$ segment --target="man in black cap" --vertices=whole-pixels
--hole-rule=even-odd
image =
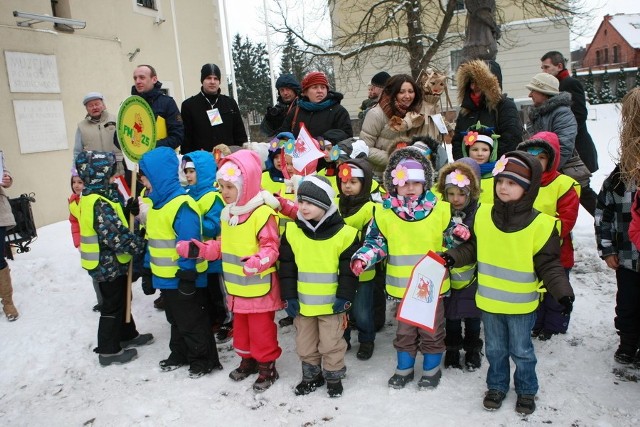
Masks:
[[[280,128],[286,116],[296,101],[300,93],[301,87],[294,75],[290,74],[282,74],[277,80],[275,85],[278,92],[278,96],[276,105],[272,107],[268,107],[265,115],[260,125],[260,130],[265,136],[272,137],[277,133],[276,130]]]
[[[222,95],[220,90],[221,72],[217,64],[209,63],[203,65],[201,69],[201,79],[202,86],[200,92],[186,100],[182,104],[181,109],[185,130],[185,136],[180,152],[184,154],[201,149],[212,152],[214,147],[219,144],[224,144],[228,146],[240,146],[248,140],[243,121],[236,101],[226,95]]]
[[[381,71],[374,75],[371,80],[370,84],[368,87],[368,98],[363,101],[360,107],[360,111],[357,117],[363,121],[367,111],[376,105],[379,97],[382,92],[385,85],[390,76],[387,72]]]

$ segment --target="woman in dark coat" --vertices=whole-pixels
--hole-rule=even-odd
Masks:
[[[523,127],[514,100],[502,93],[500,78],[501,74],[497,63],[491,61],[491,67],[485,62],[481,60],[473,60],[460,65],[456,77],[458,88],[458,100],[460,108],[452,141],[452,153],[455,160],[463,157],[462,149],[463,137],[469,127],[479,122],[486,126],[493,128],[494,132],[500,136],[497,154],[498,158],[507,152],[515,150],[517,146],[523,139]]]
[[[326,75],[321,72],[309,72],[301,82],[302,90],[301,96],[297,101],[297,105],[289,111],[277,133],[284,132],[290,132],[297,136],[300,130],[302,122],[313,138],[323,135],[329,129],[341,129],[350,137],[354,136],[348,111],[339,103],[343,98],[342,94],[330,90]]]

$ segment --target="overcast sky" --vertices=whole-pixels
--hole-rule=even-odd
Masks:
[[[251,41],[266,43],[264,18],[263,0],[226,0],[227,14],[231,36],[238,33],[242,36],[248,36]],[[586,22],[587,27],[586,36],[572,40],[572,49],[583,46],[590,41],[602,20],[603,16],[607,14],[626,13],[640,13],[640,1],[636,0],[582,0],[593,12],[594,18]],[[308,15],[316,15],[319,6],[326,4],[326,0],[311,0],[297,1],[289,0],[290,4],[295,5],[296,9],[292,14],[298,20],[304,13]],[[273,48],[283,40],[279,35],[273,35],[271,41]],[[273,0],[266,0],[267,8],[273,8],[275,3]],[[276,19],[276,15],[269,13],[270,19]],[[316,29],[322,32],[324,28]],[[221,5],[224,0],[219,0]]]

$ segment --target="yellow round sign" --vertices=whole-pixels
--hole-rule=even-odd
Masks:
[[[117,134],[121,149],[124,155],[133,162],[138,163],[143,154],[155,148],[157,138],[155,116],[149,104],[140,96],[129,96],[121,105],[118,113],[117,124]]]

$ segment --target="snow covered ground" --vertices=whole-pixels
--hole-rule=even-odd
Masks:
[[[536,342],[540,388],[536,412],[526,418],[514,413],[515,395],[512,388],[501,410],[492,413],[483,410],[481,402],[485,389],[486,359],[481,370],[473,373],[445,370],[440,387],[432,391],[418,391],[415,381],[399,391],[389,389],[386,384],[395,367],[395,352],[392,346],[395,328],[389,323],[377,337],[375,353],[369,361],[358,361],[355,356],[356,345],[347,354],[348,377],[343,381],[345,392],[341,398],[329,399],[324,388],[306,397],[294,397],[293,388],[301,378],[300,364],[295,352],[293,327],[280,329],[279,339],[284,352],[277,365],[281,378],[264,394],[255,394],[251,388],[253,379],[235,384],[227,374],[238,365],[239,359],[228,344],[218,347],[225,370],[194,380],[188,378],[186,368],[167,373],[159,372],[158,361],[168,356],[169,328],[163,313],[152,308],[153,298],[143,294],[138,283],[134,288],[133,312],[140,332],[153,332],[156,338],[155,344],[140,348],[138,359],[124,366],[100,367],[92,350],[96,344],[98,314],[91,311],[95,298],[89,277],[80,267],[79,255],[72,245],[67,221],[40,228],[39,237],[30,253],[16,255],[16,260],[10,262],[15,290],[14,298],[22,316],[14,324],[0,318],[0,426],[156,426],[267,425],[342,426],[497,425],[628,426],[640,424],[640,383],[619,381],[612,373],[617,339],[613,325],[614,312],[615,276],[598,257],[595,247],[592,218],[582,210],[575,232],[577,262],[571,277],[577,297],[569,333],[546,342]],[[593,177],[593,188],[598,191],[603,180],[613,167],[611,157],[617,150],[618,109],[612,105],[592,107],[589,128],[599,148],[601,170]]]

